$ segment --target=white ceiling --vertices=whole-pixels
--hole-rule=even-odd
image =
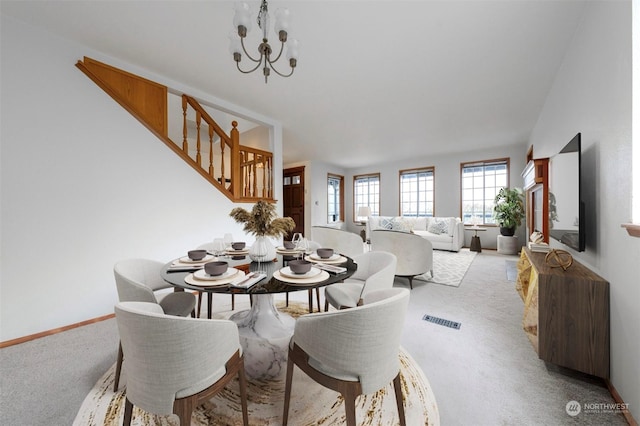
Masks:
[[[284,163],[315,159],[349,168],[406,158],[525,143],[538,117],[583,10],[584,2],[568,0],[430,1],[270,1],[271,17],[277,8],[288,7],[294,16],[291,37],[299,39],[301,52],[294,75],[287,79],[272,74],[266,86],[260,71],[245,76],[237,71],[228,48],[228,34],[232,30],[233,2],[225,1],[1,1],[1,12],[76,41],[104,53],[277,120],[284,125]],[[258,46],[256,25],[248,37]],[[254,12],[260,2],[250,1]]]

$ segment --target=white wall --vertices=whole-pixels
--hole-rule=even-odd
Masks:
[[[522,141],[514,141],[514,145],[507,148],[490,149],[443,155],[431,156],[426,152],[417,152],[411,160],[381,164],[348,170],[345,183],[347,193],[345,214],[349,231],[359,233],[361,229],[353,221],[353,176],[374,173],[380,173],[380,215],[385,216],[399,216],[399,170],[434,166],[435,170],[435,201],[434,210],[435,216],[449,216],[460,217],[460,163],[510,157],[510,186],[522,188],[522,179],[521,174],[525,166],[526,154],[526,144]],[[478,233],[483,248],[496,249],[499,231],[498,227],[488,227],[486,232]],[[516,231],[520,241],[524,241],[524,233],[525,223]],[[469,246],[473,232],[465,232],[465,245]]]
[[[586,251],[582,253],[572,252],[578,260],[588,265],[610,282],[611,380],[636,419],[640,418],[640,313],[638,306],[640,296],[638,252],[640,254],[640,239],[629,237],[620,225],[631,220],[632,176],[631,149],[631,1],[617,2],[587,2],[583,18],[554,82],[531,138],[536,157],[544,157],[554,155],[578,132],[582,132],[583,168],[587,198],[587,220]]]
[[[143,257],[167,261],[212,238],[231,231],[238,240],[243,237],[242,227],[227,215],[235,206],[252,206],[232,203],[202,178],[73,65],[85,55],[137,73],[135,68],[2,15],[1,121],[1,183],[0,342],[112,313],[117,298],[112,270],[114,262],[124,258]],[[272,122],[271,134],[276,174],[276,198],[280,198],[282,177],[281,128]],[[208,96],[151,75],[143,76],[202,98]],[[264,124],[268,119],[255,115],[255,121]],[[238,108],[246,117],[252,113]],[[210,96],[212,104],[221,102]]]

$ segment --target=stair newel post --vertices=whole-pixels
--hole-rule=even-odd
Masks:
[[[196,161],[199,167],[202,167],[201,162],[201,137],[200,133],[201,125],[201,113],[198,111],[196,111],[196,122],[197,140],[196,157]]]
[[[210,123],[208,128],[209,130],[209,174],[212,178],[214,176],[213,147],[213,138],[214,132],[213,127]],[[222,140],[221,143],[222,145]]]
[[[238,199],[242,197],[242,187],[241,160],[240,151],[239,132],[237,129],[238,121],[232,121],[232,129],[230,133],[231,145],[231,187],[234,198]]]
[[[187,135],[188,137],[187,131],[188,133],[187,126],[187,99],[186,95],[182,96],[183,119],[183,142],[182,146],[183,152],[188,153],[188,148]]]

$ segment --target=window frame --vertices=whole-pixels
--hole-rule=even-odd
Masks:
[[[370,173],[359,175],[353,175],[353,200],[352,204],[353,210],[352,214],[354,223],[358,223],[360,222],[357,218],[357,211],[360,206],[369,206],[371,210],[371,216],[378,216],[380,213],[380,197],[381,179],[379,171],[378,173]],[[369,180],[372,179],[377,179],[377,203],[375,200],[372,204],[371,197],[371,193],[368,194],[368,204],[358,203],[356,189],[358,180],[364,179],[365,178]],[[375,199],[375,193],[374,196]]]
[[[464,172],[465,168],[476,167],[483,167],[483,192],[486,192],[486,186],[484,186],[486,167],[491,166],[504,164],[506,168],[506,185],[497,185],[493,187],[497,191],[504,186],[510,187],[510,157],[501,158],[464,162],[460,163],[460,217],[463,223],[468,226],[473,224],[470,222],[466,222],[464,216],[464,186]],[[491,198],[491,203],[489,207],[484,203],[487,200],[486,195],[483,199],[483,208],[482,222],[475,225],[485,227],[497,227],[497,223],[489,223],[485,221],[485,217],[489,213],[493,214],[493,198]]]
[[[398,180],[399,190],[399,195],[398,210],[400,216],[404,216],[403,209],[403,194],[408,192],[403,190],[403,175],[415,174],[418,175],[421,173],[431,173],[432,186],[430,191],[420,191],[418,187],[417,195],[418,194],[416,202],[418,207],[416,216],[406,216],[409,217],[435,217],[435,166],[428,166],[424,167],[400,170],[399,171],[399,176]],[[431,215],[425,214],[420,214],[419,207],[420,203],[420,199],[419,195],[423,192],[432,192],[431,211]]]
[[[332,173],[328,173],[327,176],[327,224],[331,224],[335,223],[344,222],[344,176]],[[329,209],[330,204],[329,201],[329,181],[336,178],[339,182],[338,191],[339,191],[338,200],[339,204],[338,213],[338,219],[334,221],[329,221],[330,212]]]

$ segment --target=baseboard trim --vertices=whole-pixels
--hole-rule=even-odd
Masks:
[[[114,318],[115,314],[110,314],[88,320],[73,324],[49,330],[30,335],[25,336],[18,338],[6,341],[0,342],[0,349],[23,343],[59,333],[91,324]]]
[[[620,404],[624,404],[626,405],[618,392],[609,379],[605,379],[605,382],[609,391],[613,398],[616,403]],[[622,412],[622,413],[629,426],[638,426],[638,424],[631,413],[630,413],[628,409]]]

